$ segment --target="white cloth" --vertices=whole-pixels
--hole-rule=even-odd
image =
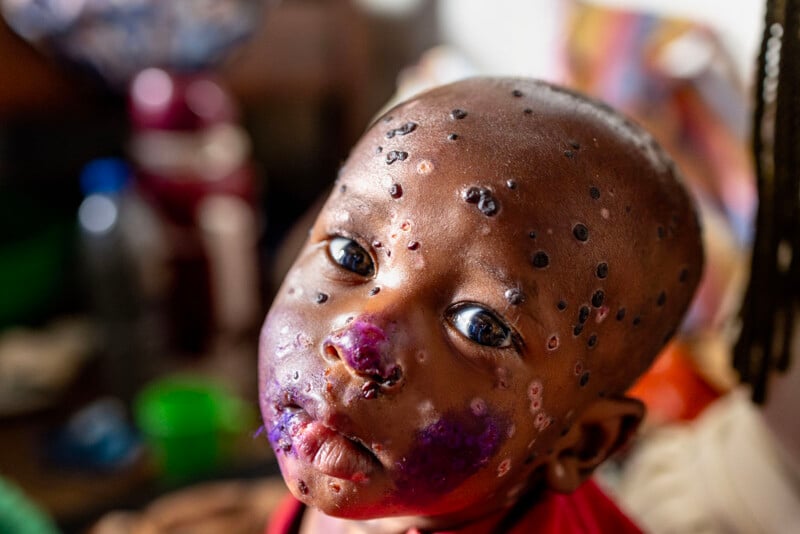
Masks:
[[[614,492],[622,505],[647,531],[655,534],[734,533],[752,534],[765,533],[769,534],[800,533],[800,474],[793,467],[795,461],[788,461],[787,454],[773,438],[758,409],[749,400],[744,391],[735,391],[712,404],[694,423],[684,426],[659,429],[643,439],[626,463]]]

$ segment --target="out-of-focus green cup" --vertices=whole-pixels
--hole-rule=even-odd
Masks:
[[[169,482],[178,482],[211,474],[218,470],[230,461],[235,438],[252,425],[254,411],[242,400],[225,389],[221,384],[207,378],[188,376],[170,376],[150,383],[137,396],[134,402],[134,416],[139,427],[152,450],[165,480]]]

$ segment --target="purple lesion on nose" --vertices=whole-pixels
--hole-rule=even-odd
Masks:
[[[384,330],[368,321],[356,320],[348,325],[345,329],[330,335],[325,342],[326,349],[333,348],[338,356],[352,369],[358,373],[379,380],[380,382],[395,381],[399,378],[399,366],[390,355],[390,342]]]

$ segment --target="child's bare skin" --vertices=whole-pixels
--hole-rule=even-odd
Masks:
[[[262,331],[259,375],[264,423],[290,491],[310,507],[302,521],[307,532],[324,523],[328,532],[363,529],[372,532],[475,527],[487,531],[524,492],[545,488],[570,492],[629,437],[644,413],[641,404],[622,395],[676,329],[702,273],[702,252],[696,215],[669,162],[646,135],[607,109],[547,85],[523,79],[474,79],[437,89],[391,110],[369,130],[355,148],[274,303]]]

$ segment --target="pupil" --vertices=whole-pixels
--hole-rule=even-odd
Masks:
[[[369,256],[358,243],[342,238],[337,238],[331,245],[332,256],[336,262],[345,269],[363,276],[370,276],[374,270],[371,259]]]
[[[500,331],[493,322],[491,318],[484,313],[476,313],[471,317],[468,329],[470,336],[477,342],[482,345],[497,346],[503,343],[504,333]]]

